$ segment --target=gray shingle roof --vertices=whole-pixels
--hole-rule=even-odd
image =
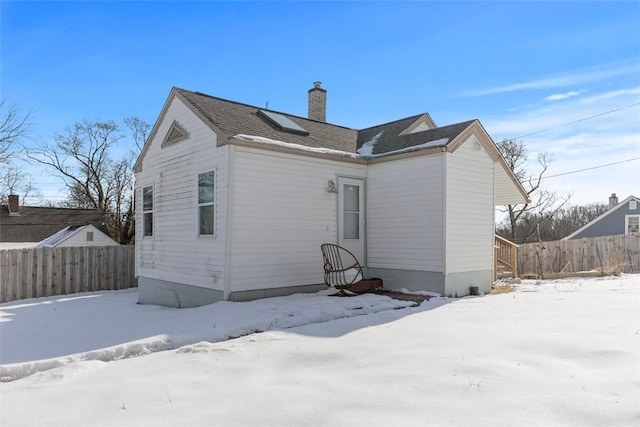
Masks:
[[[312,120],[280,112],[275,112],[285,116],[304,129],[308,131],[309,135],[299,135],[280,130],[276,128],[266,120],[257,115],[258,107],[227,100],[200,93],[176,88],[177,92],[183,96],[186,100],[214,125],[229,137],[241,134],[264,137],[284,142],[298,144],[309,147],[322,148],[327,148],[355,153],[357,137],[357,131],[349,128]]]
[[[68,226],[91,224],[102,230],[103,218],[99,211],[94,209],[79,209],[44,207],[20,206],[20,216],[8,216],[8,205],[0,205],[0,242],[39,242]]]
[[[422,115],[418,115],[359,131],[358,140],[358,149],[372,139],[379,135],[372,154],[383,154],[388,152],[417,146],[428,142],[446,139],[447,141],[442,143],[443,146],[450,142],[469,126],[474,120],[467,121],[455,124],[407,134],[403,135],[398,135],[416,121]]]
[[[357,130],[275,111],[288,118],[302,128],[308,131],[310,135],[300,135],[278,129],[258,114],[259,107],[249,105],[179,88],[174,88],[182,97],[207,120],[228,137],[242,134],[261,137],[316,148],[326,148],[354,153],[364,144],[380,134],[372,154],[378,155],[393,151],[415,147],[425,143],[446,138],[450,142],[471,124],[473,120],[423,131],[399,135],[417,121],[423,114],[413,116],[361,130]]]

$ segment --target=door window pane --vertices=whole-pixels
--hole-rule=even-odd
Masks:
[[[343,190],[344,198],[344,211],[351,212],[359,212],[359,186],[355,185],[344,185],[344,192]]]
[[[359,239],[359,212],[344,212],[343,235],[343,239]]]

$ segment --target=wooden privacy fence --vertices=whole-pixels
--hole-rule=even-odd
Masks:
[[[597,270],[603,274],[617,274],[621,272],[632,273],[640,273],[640,234],[635,234],[611,236],[521,244],[518,251],[519,272],[521,277],[534,274],[541,277],[549,278],[560,273],[564,274]]]
[[[26,249],[0,250],[0,302],[6,302],[20,299],[103,290],[114,290],[135,287],[135,246],[105,246],[99,247],[36,248]]]

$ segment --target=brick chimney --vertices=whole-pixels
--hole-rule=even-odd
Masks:
[[[609,207],[610,209],[614,207],[618,204],[618,199],[615,193],[612,193],[610,197],[609,198]]]
[[[20,196],[12,194],[8,196],[8,205],[9,215],[12,216],[18,216],[19,214],[19,197]]]
[[[316,81],[313,88],[308,91],[308,119],[324,122],[326,122],[326,95],[327,91],[321,87],[321,82]]]

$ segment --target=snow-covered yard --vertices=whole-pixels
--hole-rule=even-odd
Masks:
[[[591,278],[522,283],[514,293],[458,299],[434,298],[413,309],[406,303],[371,294],[347,299],[305,294],[243,303],[224,302],[191,310],[136,305],[136,289],[17,301],[0,305],[0,424],[4,426],[268,426],[579,425],[637,425],[640,421],[640,275],[626,275],[616,278]]]

